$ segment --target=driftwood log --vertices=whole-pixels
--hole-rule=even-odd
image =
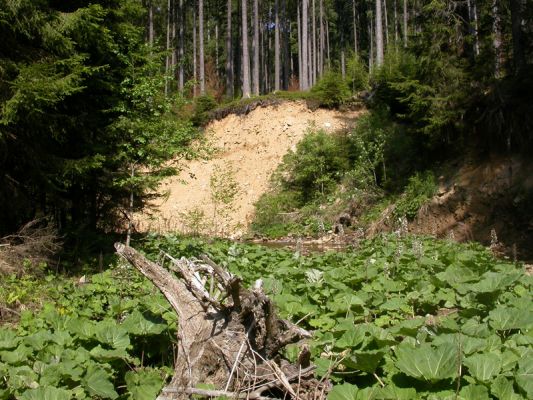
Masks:
[[[225,397],[245,399],[288,398],[307,400],[315,400],[324,398],[330,384],[324,380],[319,381],[313,377],[314,368],[309,361],[310,352],[303,340],[312,336],[309,332],[277,316],[273,302],[263,293],[261,281],[257,281],[253,289],[242,288],[241,280],[202,255],[201,260],[182,258],[178,260],[163,252],[158,263],[150,261],[134,249],[116,242],[116,251],[158,287],[178,315],[179,325],[177,336],[178,346],[173,378],[158,396],[157,400],[169,400],[189,398],[193,394],[205,397]],[[280,352],[287,344],[300,343],[300,355],[297,363],[291,364],[281,356]],[[197,384],[210,384],[217,388],[213,390],[199,389]]]

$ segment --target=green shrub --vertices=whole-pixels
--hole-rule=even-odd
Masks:
[[[313,88],[312,87],[311,93],[316,96],[320,104],[320,106],[328,108],[334,108],[338,107],[346,101],[351,96],[350,89],[346,82],[338,72],[331,71],[327,71]]]
[[[194,112],[191,120],[195,126],[203,126],[209,122],[209,112],[217,107],[217,102],[213,97],[206,95],[198,97],[194,99]]]
[[[279,175],[282,185],[286,188],[300,193],[304,202],[312,200],[330,193],[334,188],[335,184],[339,182],[343,174],[349,167],[348,155],[344,137],[339,135],[329,135],[323,131],[308,133],[297,146],[296,152],[290,152],[284,158],[284,162]]]
[[[429,200],[436,193],[436,181],[432,171],[427,171],[423,173],[418,173],[411,177],[407,186],[403,194],[398,201],[394,212],[395,216],[399,218],[404,216],[410,220],[415,218],[421,206]]]
[[[256,232],[263,233],[265,227],[273,225],[282,225],[291,222],[288,214],[296,209],[301,205],[299,197],[297,193],[290,191],[273,191],[262,195],[256,204],[256,211],[252,229]]]
[[[362,61],[360,57],[352,51],[347,60],[346,67],[346,77],[348,85],[352,92],[353,93],[367,89],[369,84],[369,76],[366,65]]]

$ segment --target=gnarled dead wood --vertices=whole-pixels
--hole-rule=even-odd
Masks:
[[[272,302],[263,292],[260,283],[250,290],[242,287],[240,280],[205,256],[200,260],[178,259],[163,253],[163,259],[170,261],[168,269],[147,259],[131,247],[116,242],[117,253],[122,256],[158,287],[172,306],[179,318],[178,349],[173,379],[162,391],[157,400],[182,399],[197,394],[213,397],[223,395],[238,398],[262,399],[272,393],[279,397],[287,396],[294,399],[319,399],[318,393],[324,395],[328,382],[320,382],[313,378],[314,367],[307,362],[303,364],[291,364],[280,356],[280,352],[287,344],[296,343],[311,336],[310,332],[278,317]],[[200,391],[195,387],[201,383],[213,384],[217,390]],[[304,345],[303,352],[309,351]]]

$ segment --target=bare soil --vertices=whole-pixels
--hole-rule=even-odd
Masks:
[[[407,226],[410,233],[425,234],[443,238],[446,237],[460,242],[476,241],[488,246],[498,255],[521,260],[533,260],[533,175],[533,162],[529,158],[517,156],[493,156],[457,161],[448,167],[449,171],[440,177],[438,193],[420,210],[416,219]],[[373,232],[396,230],[396,222],[386,218],[381,218],[377,225],[371,226]]]
[[[302,102],[284,102],[280,104],[257,108],[246,115],[230,115],[218,121],[211,122],[205,129],[206,139],[215,151],[209,159],[188,161],[179,176],[167,179],[161,184],[160,192],[167,195],[154,204],[155,212],[147,212],[137,215],[135,226],[138,231],[198,233],[223,236],[235,238],[242,236],[246,231],[253,218],[255,204],[263,193],[268,190],[271,176],[289,150],[294,150],[297,144],[310,129],[322,129],[328,132],[332,132],[351,128],[357,118],[363,111],[342,111],[319,109],[312,111]],[[238,193],[231,205],[233,209],[227,219],[215,214],[210,181],[212,175],[217,169],[234,171],[233,176],[238,185]],[[203,216],[201,221],[192,217],[193,213]]]

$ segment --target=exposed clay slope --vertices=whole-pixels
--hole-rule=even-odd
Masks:
[[[208,160],[194,160],[187,163],[179,176],[165,180],[161,186],[161,192],[168,192],[168,196],[156,204],[156,213],[149,219],[147,214],[137,215],[137,230],[164,232],[176,231],[185,232],[196,231],[198,227],[185,215],[196,209],[203,211],[204,217],[199,225],[205,225],[199,230],[212,235],[214,209],[211,197],[210,178],[217,168],[224,170],[234,169],[234,177],[239,186],[239,192],[233,205],[234,210],[225,222],[217,218],[216,233],[228,236],[238,236],[245,232],[253,217],[254,205],[262,194],[268,190],[271,175],[282,160],[283,156],[299,142],[310,128],[314,127],[329,132],[345,129],[353,126],[355,120],[362,111],[309,110],[304,102],[286,102],[279,105],[256,109],[244,116],[231,115],[221,120],[210,123],[206,128],[205,134],[210,143],[215,149],[215,154]]]
[[[408,225],[409,232],[419,234],[427,234],[439,237],[451,237],[458,241],[477,241],[487,245],[491,245],[496,252],[501,253],[524,260],[533,260],[533,167],[533,163],[530,159],[517,156],[510,157],[494,156],[487,159],[465,161],[450,168],[453,172],[440,178],[439,191],[419,212],[417,219]],[[370,228],[371,235],[381,231],[389,231],[395,229],[397,224],[389,218],[382,218]]]

